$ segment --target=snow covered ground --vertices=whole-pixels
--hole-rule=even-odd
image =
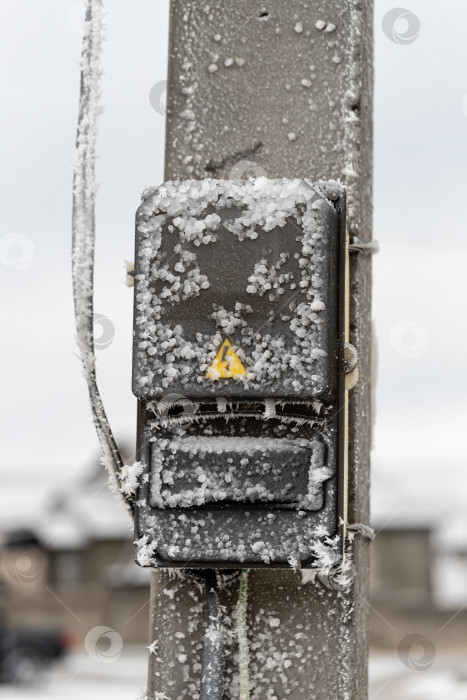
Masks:
[[[84,653],[77,653],[71,656],[63,663],[56,666],[40,686],[26,689],[2,686],[0,692],[3,700],[51,700],[55,698],[101,700],[136,700],[144,696],[146,673],[146,650],[142,647],[125,648],[120,658],[113,663],[104,663],[93,660]],[[445,700],[467,700],[467,657],[459,651],[439,653],[431,667],[424,671],[410,670],[402,664],[396,653],[375,653],[371,655],[370,670],[370,687],[369,700]]]
[[[37,686],[26,688],[8,686],[0,686],[0,694],[3,700],[49,700],[56,699],[76,700],[86,698],[90,700],[134,700],[144,696],[147,670],[147,650],[143,647],[126,647],[119,658],[111,663],[105,663],[93,659],[84,652],[74,653],[61,663],[56,664]]]
[[[395,652],[391,654],[381,653],[375,653],[371,655],[370,666],[370,685],[369,700],[467,700],[467,657],[465,653],[457,650],[452,652],[444,651],[439,653],[430,667],[425,670],[416,670],[410,669],[403,665]]]

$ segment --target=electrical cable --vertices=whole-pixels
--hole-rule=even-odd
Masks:
[[[122,478],[123,462],[110,427],[97,384],[95,365],[93,299],[95,232],[95,197],[97,188],[95,181],[95,151],[97,132],[97,119],[100,112],[100,57],[103,38],[103,9],[102,0],[88,0],[83,30],[79,107],[75,154],[73,169],[72,234],[72,266],[73,294],[77,339],[85,379],[87,383],[93,418],[103,454],[103,461],[108,471],[113,489],[125,503],[131,515],[135,508],[131,496],[122,493]]]
[[[95,211],[96,184],[95,179],[95,149],[97,133],[97,119],[100,112],[100,56],[103,37],[103,11],[102,0],[88,0],[83,31],[79,108],[73,176],[72,227],[72,267],[73,295],[77,338],[84,375],[88,388],[93,418],[103,454],[103,461],[109,473],[111,483],[126,505],[131,515],[135,514],[132,496],[122,492],[123,480],[123,462],[110,427],[97,384],[95,364],[93,301],[94,291]],[[219,594],[219,575],[214,569],[201,570],[185,570],[186,576],[205,584],[208,619],[203,641],[200,688],[200,700],[222,700],[224,688],[225,648],[225,628]],[[242,700],[248,700],[248,649],[246,635],[246,582],[247,570],[243,570],[241,579],[239,603],[239,636],[241,663]],[[240,573],[237,569],[223,572],[228,579],[234,578]]]
[[[249,662],[246,615],[248,570],[232,569],[215,570],[211,569],[181,569],[180,573],[186,578],[205,586],[208,612],[208,622],[203,639],[200,700],[221,700],[223,696],[225,656],[225,639],[226,633],[222,610],[219,598],[219,586],[225,586],[240,578],[240,588],[237,606],[237,633],[239,641],[240,655],[240,676],[241,700],[249,700]]]
[[[199,700],[222,700],[224,689],[225,643],[225,629],[219,595],[219,586],[216,570],[208,569],[203,571],[206,593],[208,620],[203,639],[200,687]]]

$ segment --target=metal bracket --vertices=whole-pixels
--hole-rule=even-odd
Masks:
[[[127,287],[134,287],[134,261],[125,261],[126,275],[125,283]]]
[[[344,350],[344,361],[345,383],[345,389],[348,390],[352,389],[356,384],[359,378],[358,359],[358,352],[354,345],[350,343],[345,343]]]

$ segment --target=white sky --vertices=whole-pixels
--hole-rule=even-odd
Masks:
[[[467,498],[466,459],[467,393],[465,301],[467,292],[464,194],[467,181],[467,45],[465,38],[467,11],[465,0],[446,0],[442,3],[409,0],[406,7],[420,17],[421,33],[409,46],[393,43],[382,33],[381,20],[394,2],[376,0],[375,187],[375,233],[382,250],[374,260],[374,312],[379,344],[378,406],[373,459],[373,511],[377,522],[424,517],[463,510]],[[0,475],[7,494],[23,489],[24,497],[9,501],[12,509],[28,508],[52,479],[75,479],[95,452],[96,440],[74,343],[70,270],[71,171],[78,99],[81,0],[18,0],[0,6],[0,63],[3,75],[0,105],[2,167],[0,181],[3,202],[0,214],[1,323],[3,328]],[[108,1],[108,38],[105,44],[103,94],[105,111],[100,120],[97,173],[101,185],[97,206],[96,311],[111,319],[116,329],[113,343],[99,352],[98,377],[114,433],[133,444],[135,436],[135,402],[130,387],[132,294],[124,285],[123,259],[133,259],[133,219],[142,188],[163,180],[164,118],[153,110],[147,97],[152,86],[166,77],[168,0]],[[32,263],[19,270],[9,266],[5,248],[6,234],[25,236],[34,250]]]

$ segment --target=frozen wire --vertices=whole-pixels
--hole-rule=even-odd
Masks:
[[[208,569],[202,573],[205,582],[208,617],[208,622],[203,639],[203,645],[199,700],[222,700],[224,692],[225,646],[225,629],[219,595],[219,584],[216,570]]]
[[[97,132],[97,120],[101,111],[100,100],[100,83],[101,73],[100,58],[104,32],[102,0],[88,0],[87,4],[83,31],[79,107],[75,154],[73,168],[72,241],[72,265],[73,293],[77,338],[83,370],[89,393],[93,418],[103,454],[103,462],[109,473],[111,486],[116,493],[121,494],[123,463],[112,433],[104,408],[96,381],[93,320],[93,289],[95,234],[95,198],[96,194],[95,171],[95,151]],[[129,510],[133,512],[132,498],[128,495],[121,495]]]

